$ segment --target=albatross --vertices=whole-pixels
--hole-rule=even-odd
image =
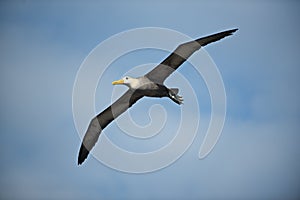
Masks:
[[[87,129],[80,147],[78,158],[78,165],[81,165],[89,155],[89,153],[96,143],[103,129],[115,119],[143,97],[157,97],[159,98],[166,97],[170,99],[174,102],[179,105],[183,103],[183,98],[178,94],[180,89],[174,88],[169,88],[164,85],[166,78],[170,75],[196,51],[208,44],[217,41],[234,33],[237,29],[233,29],[214,34],[191,41],[181,44],[166,58],[152,70],[143,76],[142,77],[134,78],[127,76],[119,80],[111,82],[114,86],[120,84],[128,86],[129,89],[118,99],[110,106],[108,107],[92,119]]]

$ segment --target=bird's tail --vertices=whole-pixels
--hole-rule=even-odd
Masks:
[[[172,88],[170,89],[169,90],[169,98],[176,103],[180,105],[181,104],[183,104],[183,100],[182,96],[180,96],[178,95],[179,89],[177,88]]]
[[[171,88],[168,90],[171,90],[171,92],[177,95],[179,91],[179,89],[177,88]]]

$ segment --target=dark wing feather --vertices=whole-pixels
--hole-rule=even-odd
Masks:
[[[143,94],[139,92],[129,89],[117,100],[110,106],[91,120],[91,121],[82,142],[79,153],[78,158],[78,164],[82,164],[87,157],[90,151],[96,143],[103,129],[111,122],[124,112],[143,96]]]
[[[158,83],[162,84],[167,77],[174,71],[184,62],[196,51],[200,49],[201,47],[213,42],[217,41],[225,37],[233,34],[237,29],[234,29],[230,30],[218,33],[208,36],[200,38],[196,40],[185,43],[178,46],[173,53],[172,53],[163,61],[151,71],[145,75],[148,78],[152,81]]]

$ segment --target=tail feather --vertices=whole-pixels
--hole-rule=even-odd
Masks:
[[[170,88],[171,92],[177,95],[179,91],[179,89],[177,88],[171,88],[171,90]]]
[[[182,96],[180,96],[178,95],[179,89],[177,88],[172,88],[170,89],[169,90],[169,98],[176,103],[180,105],[181,104],[183,104],[183,100]]]

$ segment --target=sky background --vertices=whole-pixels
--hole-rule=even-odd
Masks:
[[[300,40],[299,17],[300,1],[193,1],[189,0],[185,1],[68,1],[0,1],[0,70],[1,113],[0,118],[0,158],[0,199],[300,199],[300,147],[299,123],[300,115],[299,64]],[[77,166],[77,157],[80,144],[80,139],[73,121],[72,108],[72,91],[77,72],[81,64],[90,51],[101,42],[113,35],[126,30],[140,27],[160,27],[173,29],[194,38],[232,28],[240,28],[236,35],[205,48],[219,68],[225,85],[227,96],[227,116],[223,132],[219,141],[210,155],[202,160],[198,160],[198,151],[204,137],[200,132],[186,153],[178,160],[167,168],[149,174],[129,174],[120,172],[105,166],[91,156],[82,166]],[[100,82],[97,92],[96,110],[101,111],[110,103],[106,98],[100,99],[102,87],[107,92],[112,90],[111,81],[119,78],[125,72],[115,69],[123,63],[118,62],[106,73],[111,79],[106,87]],[[142,52],[122,58],[126,64],[136,60],[138,64],[161,61],[167,55],[163,52],[155,53],[145,58]],[[163,100],[161,105],[171,112],[177,107],[170,101]],[[187,63],[180,69],[183,75],[192,76],[193,72]],[[200,77],[199,86],[195,87],[198,97],[202,97],[201,91],[207,91]],[[118,128],[112,124],[103,132],[107,135],[118,132]],[[144,100],[136,105],[136,112],[146,104],[159,102],[154,100]],[[203,112],[209,113],[208,97],[204,97]],[[123,138],[112,134],[112,139]]]

